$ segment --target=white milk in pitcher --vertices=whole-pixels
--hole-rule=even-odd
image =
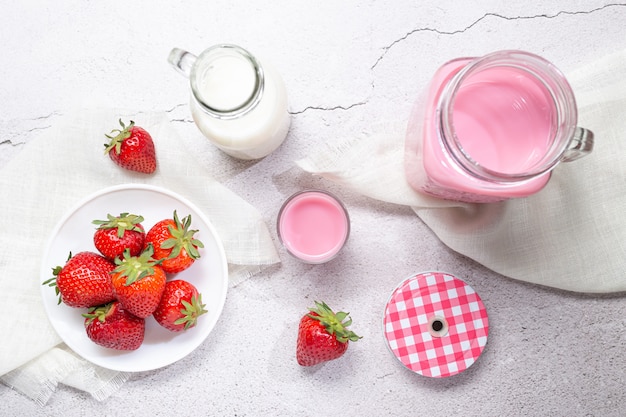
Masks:
[[[192,90],[191,109],[193,118],[200,131],[218,147],[229,155],[241,159],[256,159],[265,157],[281,145],[287,135],[290,124],[286,89],[278,72],[268,63],[262,63],[243,49],[233,45],[218,45],[203,52],[196,60],[191,70],[190,81]]]

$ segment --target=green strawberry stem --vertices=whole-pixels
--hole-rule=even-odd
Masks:
[[[117,228],[117,237],[122,238],[125,231],[131,231],[142,232],[142,229],[137,225],[144,221],[143,216],[126,213],[122,213],[117,217],[110,215],[112,214],[107,214],[107,220],[95,220],[91,222],[94,224],[99,225],[98,229],[110,229]]]
[[[105,134],[105,136],[111,140],[111,142],[107,144],[104,144],[105,148],[105,154],[108,154],[115,147],[115,153],[119,155],[121,151],[121,147],[122,143],[125,139],[129,138],[131,134],[131,130],[134,125],[134,121],[131,120],[129,125],[127,127],[119,118],[119,123],[123,129],[113,129],[110,135]]]
[[[82,316],[88,319],[87,324],[91,323],[93,320],[97,319],[101,322],[105,322],[105,320],[114,302],[112,302],[105,305],[91,307],[88,311],[88,313],[83,313]]]
[[[332,310],[325,302],[321,302],[315,301],[316,307],[308,309],[314,314],[309,314],[308,317],[319,321],[325,328],[328,333],[336,335],[337,341],[344,343],[348,341],[357,342],[361,337],[356,334],[347,328],[352,323],[352,319],[349,317],[349,313],[343,312],[342,311],[335,313]]]
[[[200,315],[207,313],[207,310],[205,309],[206,305],[202,303],[201,294],[192,296],[190,303],[185,300],[181,300],[184,307],[181,311],[182,317],[173,322],[177,325],[184,324],[184,329],[186,330],[194,325]]]
[[[118,266],[112,271],[115,273],[120,273],[122,277],[126,277],[125,285],[128,286],[141,279],[147,276],[154,275],[154,266],[162,262],[152,258],[154,251],[152,246],[150,243],[147,248],[138,256],[131,256],[128,247],[124,252],[122,259],[116,258],[114,263]]]
[[[189,230],[191,223],[191,215],[186,216],[180,221],[176,211],[174,211],[173,216],[175,224],[175,227],[168,226],[168,229],[172,237],[162,242],[160,247],[163,249],[172,249],[167,259],[175,259],[179,254],[183,248],[192,259],[198,259],[201,253],[196,249],[205,247],[201,241],[193,237],[198,230]]]

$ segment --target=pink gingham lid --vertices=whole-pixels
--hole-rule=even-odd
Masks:
[[[405,367],[421,375],[440,378],[455,375],[465,370],[475,362],[482,352],[487,342],[489,326],[487,313],[480,297],[468,284],[452,275],[441,272],[428,272],[415,275],[402,282],[394,291],[385,308],[383,328],[389,349]]]

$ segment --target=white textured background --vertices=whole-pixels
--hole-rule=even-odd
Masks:
[[[0,166],[78,106],[122,107],[140,112],[167,111],[174,127],[202,142],[189,116],[187,83],[165,61],[174,45],[196,53],[215,43],[236,43],[273,62],[286,80],[293,120],[290,136],[278,151],[258,163],[237,162],[214,150],[203,155],[215,177],[261,211],[272,231],[279,205],[291,192],[308,187],[331,189],[345,201],[352,219],[352,237],[341,257],[323,266],[305,266],[281,254],[284,262],[230,290],[222,319],[205,343],[190,356],[164,369],[138,374],[110,399],[102,404],[71,388],[61,388],[44,408],[0,384],[0,415],[121,415],[130,408],[132,415],[171,415],[178,410],[184,414],[241,416],[286,416],[340,414],[383,416],[515,415],[614,416],[626,415],[625,373],[626,363],[625,303],[622,295],[586,296],[525,284],[502,277],[444,247],[408,208],[384,204],[348,192],[298,170],[293,163],[327,141],[382,130],[386,124],[405,123],[413,101],[437,67],[450,58],[483,54],[498,49],[524,49],[544,56],[565,71],[625,47],[626,2],[595,1],[507,2],[488,0],[470,2],[409,0],[232,2],[228,1],[78,1],[48,2],[29,0],[4,4],[0,24]],[[414,272],[434,269],[447,270],[466,280],[482,297],[490,315],[491,329],[487,348],[477,363],[461,375],[443,380],[426,379],[404,370],[387,351],[381,333],[381,315],[387,298],[397,283]],[[294,357],[298,319],[317,298],[352,313],[354,330],[364,337],[341,359],[313,369],[299,368]]]

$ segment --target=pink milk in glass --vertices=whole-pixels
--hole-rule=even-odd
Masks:
[[[304,262],[314,264],[324,263],[334,258],[345,244],[349,236],[350,226],[348,214],[345,208],[339,200],[328,192],[315,190],[307,190],[292,195],[283,205],[278,215],[277,228],[279,237],[284,246],[290,254]]]
[[[416,101],[407,130],[405,167],[409,184],[416,190],[442,198],[460,201],[484,203],[531,195],[539,191],[547,184],[553,168],[561,161],[571,161],[589,153],[593,145],[593,132],[576,126],[577,112],[574,96],[564,76],[550,63],[537,56],[519,51],[500,51],[481,58],[463,58],[448,62],[437,71],[431,83],[427,99]]]

